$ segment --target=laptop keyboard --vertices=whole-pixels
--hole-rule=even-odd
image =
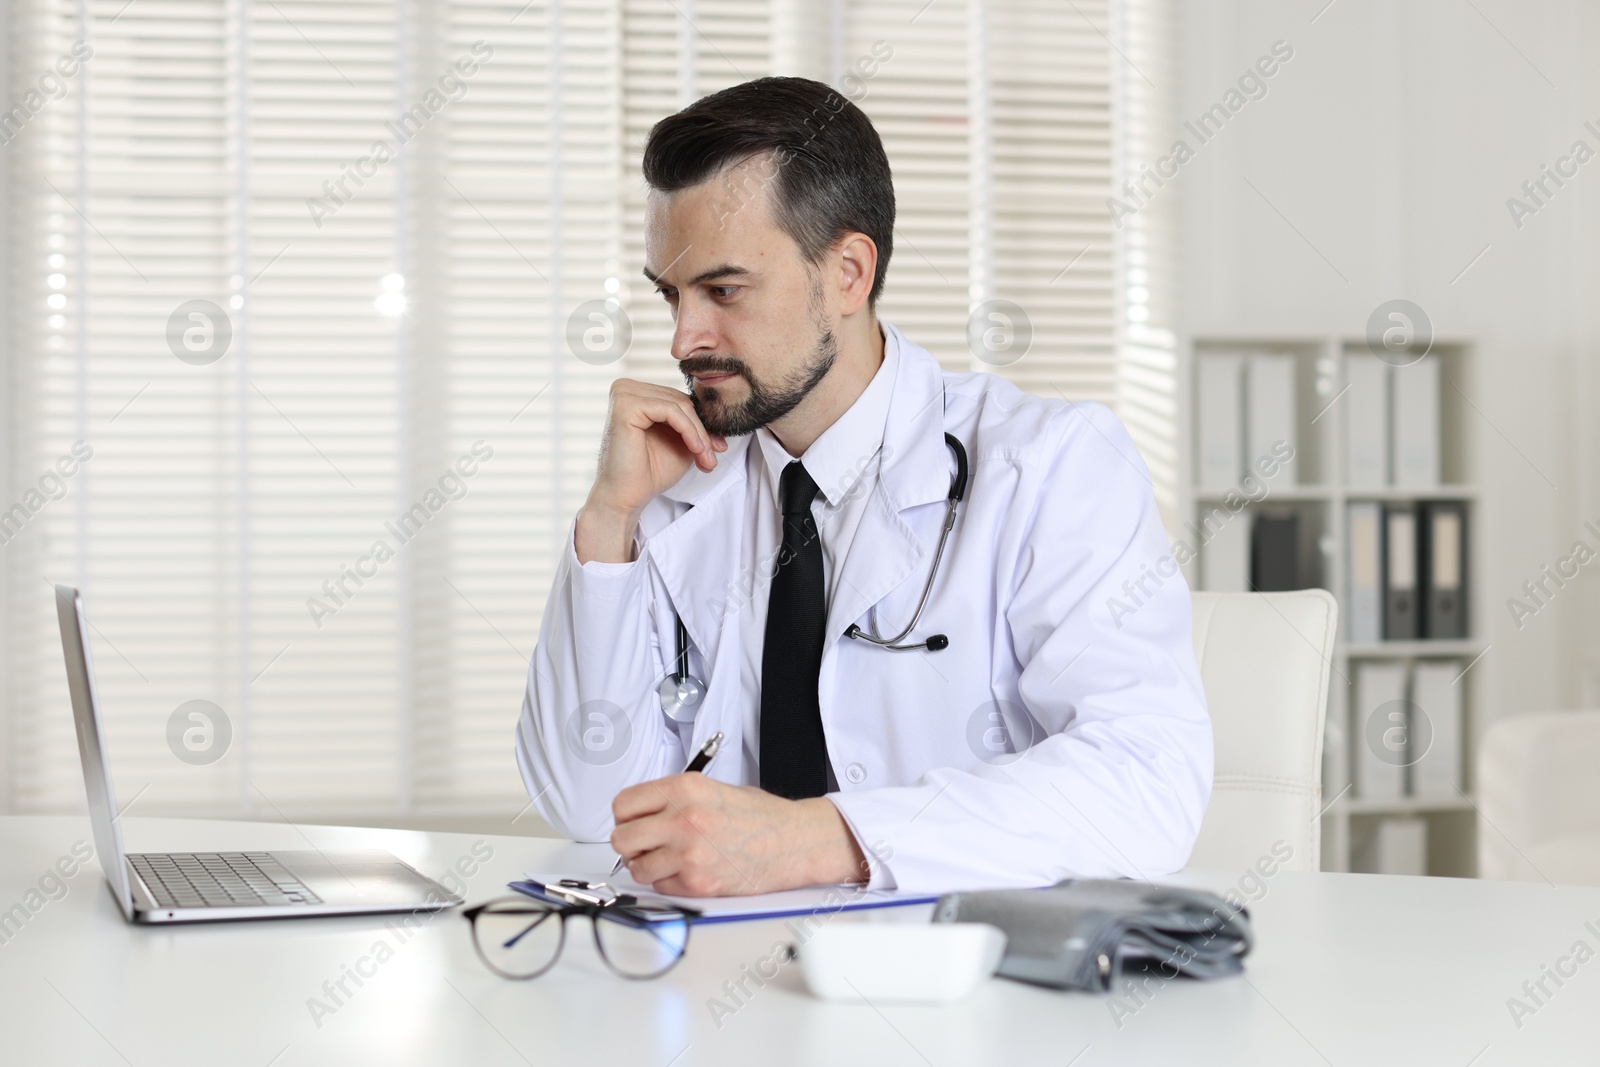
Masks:
[[[129,854],[128,859],[160,906],[192,908],[209,907],[286,906],[322,903],[320,899],[267,852]]]

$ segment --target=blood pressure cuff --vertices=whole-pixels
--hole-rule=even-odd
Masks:
[[[1126,880],[1080,879],[1036,890],[999,890],[949,894],[940,898],[935,909],[934,922],[982,922],[998,927],[1008,936],[1007,948],[997,974],[1051,987],[1106,993],[1121,982],[1125,973],[1150,973],[1169,978],[1181,974],[1202,980],[1240,973],[1253,940],[1248,910],[1207,891]]]

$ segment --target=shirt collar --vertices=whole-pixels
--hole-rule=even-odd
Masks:
[[[882,445],[899,362],[898,331],[880,327],[884,340],[884,358],[867,387],[851,406],[811,444],[803,458],[804,466],[831,506],[836,506],[849,497]],[[769,428],[762,426],[755,431],[767,477],[774,499],[780,499],[779,488],[782,471],[795,460]]]

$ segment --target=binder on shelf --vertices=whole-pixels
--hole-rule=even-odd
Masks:
[[[1426,874],[1427,826],[1423,819],[1414,817],[1377,819],[1353,848],[1352,869],[1364,873],[1422,876]]]
[[[1298,566],[1299,516],[1293,513],[1278,514],[1265,513],[1255,516],[1251,539],[1250,590],[1258,592],[1276,592],[1302,588],[1304,584],[1300,579]]]
[[[1459,639],[1467,636],[1465,595],[1465,506],[1457,501],[1426,504],[1422,510],[1421,568],[1422,588],[1422,635],[1430,639]]]
[[[1295,356],[1283,354],[1257,354],[1249,357],[1246,375],[1245,432],[1246,466],[1251,467],[1261,458],[1274,455],[1281,441],[1298,453],[1296,410]],[[1273,479],[1283,485],[1294,485],[1298,483],[1297,458],[1281,462],[1280,471]]]
[[[1429,488],[1437,486],[1440,480],[1440,378],[1438,357],[1426,356],[1413,364],[1394,368],[1391,375],[1393,396],[1392,412],[1393,485],[1405,488]]]
[[[1200,546],[1201,578],[1202,588],[1208,591],[1229,592],[1244,592],[1249,590],[1251,555],[1251,532],[1254,516],[1248,508],[1232,515],[1225,509],[1218,509],[1214,514],[1219,518],[1226,517],[1220,525],[1201,523],[1201,531],[1210,532],[1210,537]]]
[[[1243,361],[1240,355],[1208,352],[1197,356],[1197,405],[1196,418],[1198,463],[1197,478],[1200,486],[1210,489],[1234,486],[1244,474],[1242,397],[1243,381],[1242,377]]]
[[[1383,602],[1381,564],[1382,559],[1381,506],[1374,502],[1352,502],[1347,507],[1348,531],[1346,587],[1347,591],[1347,637],[1351,643],[1376,643],[1383,637]]]
[[[1384,506],[1384,615],[1383,636],[1385,640],[1414,640],[1418,635],[1417,545],[1416,512],[1412,504]]]
[[[1404,664],[1393,662],[1358,662],[1355,668],[1355,690],[1348,747],[1352,767],[1355,795],[1363,799],[1395,800],[1403,797],[1405,784],[1406,736],[1409,729],[1406,702],[1406,672]]]
[[[1411,792],[1418,797],[1455,799],[1459,795],[1461,776],[1463,717],[1460,686],[1457,682],[1462,664],[1452,661],[1434,662],[1422,661],[1413,666],[1411,703],[1414,716],[1426,716],[1428,726],[1424,729],[1414,718],[1409,733],[1409,740],[1414,745],[1427,744],[1427,751],[1414,751],[1411,760]]]
[[[1348,352],[1345,363],[1347,388],[1343,400],[1346,433],[1345,438],[1346,483],[1350,488],[1369,489],[1385,487],[1389,482],[1389,437],[1390,429],[1389,406],[1389,366],[1371,354]]]

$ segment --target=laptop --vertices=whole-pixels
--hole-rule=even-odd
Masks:
[[[126,920],[141,923],[169,923],[440,910],[460,903],[462,899],[389,853],[381,850],[235,851],[125,854],[118,823],[119,815],[106,758],[81,596],[75,588],[57,585],[57,609],[94,839],[105,876]]]

